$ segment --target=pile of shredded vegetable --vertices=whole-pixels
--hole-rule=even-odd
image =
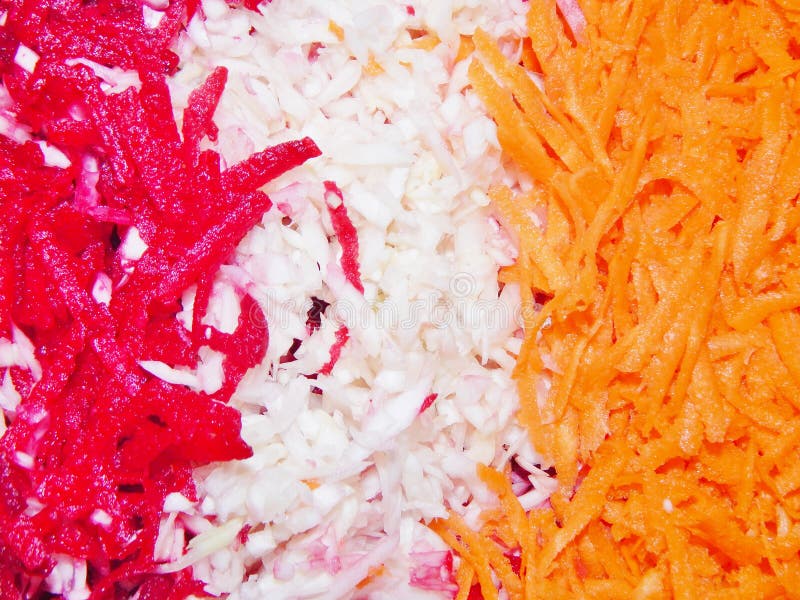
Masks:
[[[485,34],[473,37],[481,59],[471,66],[471,81],[496,121],[501,144],[536,183],[528,194],[497,187],[493,192],[494,203],[519,238],[520,258],[502,273],[503,281],[520,283],[526,309],[526,338],[515,370],[522,402],[520,417],[537,448],[554,458],[561,489],[546,504],[525,513],[512,493],[506,474],[484,468],[480,475],[500,499],[499,509],[485,513],[482,530],[473,532],[456,515],[434,526],[461,556],[459,600],[467,597],[474,583],[486,599],[499,598],[498,585],[512,598],[732,598],[796,597],[800,558],[800,354],[796,340],[800,331],[800,246],[798,242],[800,174],[800,14],[796,3],[784,0],[762,2],[695,0],[581,1],[582,12],[560,11],[552,0],[532,1],[521,65],[506,60]]]

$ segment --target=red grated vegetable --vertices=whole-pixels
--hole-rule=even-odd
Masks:
[[[438,395],[437,393],[432,393],[425,397],[420,407],[418,415],[421,414],[427,410],[434,402],[437,399]]]
[[[318,59],[320,50],[326,47],[324,43],[318,42],[312,42],[310,45],[309,50],[307,54],[307,58],[309,62],[313,62]]]
[[[182,130],[186,164],[196,167],[199,159],[199,143],[206,134],[210,140],[216,141],[218,130],[213,121],[213,115],[223,92],[227,79],[227,69],[220,67],[213,72],[201,86],[190,94],[188,105],[184,113],[184,118]]]
[[[249,533],[252,527],[250,524],[244,524],[237,535],[237,541],[241,544],[246,544],[249,538]]]
[[[251,296],[242,297],[239,325],[231,335],[201,325],[216,272],[272,203],[258,187],[320,153],[309,138],[269,148],[224,171],[217,152],[199,149],[201,140],[218,134],[212,119],[228,73],[220,67],[190,97],[179,134],[165,78],[178,64],[168,45],[196,8],[196,2],[173,0],[156,29],[145,27],[139,1],[99,0],[93,3],[0,1],[8,19],[0,31],[0,73],[9,92],[20,131],[57,147],[72,163],[65,169],[48,166],[38,144],[0,137],[0,336],[16,342],[15,327],[32,343],[42,374],[18,366],[10,369],[11,380],[23,399],[15,412],[4,415],[9,426],[0,441],[0,598],[33,597],[47,592],[42,583],[60,554],[86,562],[93,598],[114,598],[136,593],[140,599],[180,598],[203,590],[186,572],[156,576],[153,554],[165,497],[174,491],[196,499],[191,469],[205,463],[249,457],[252,450],[240,439],[241,414],[225,404],[247,370],[262,360],[268,340],[265,315]],[[211,395],[156,379],[137,365],[142,359],[194,367],[202,345],[225,355],[223,387]],[[73,61],[78,58],[137,72],[142,86],[107,96],[91,68]],[[191,332],[175,319],[184,289],[198,285]],[[30,74],[13,62],[20,43],[40,56]],[[141,238],[142,250],[132,256],[130,241]]]
[[[349,339],[349,331],[346,326],[342,325],[335,333],[336,340],[330,350],[330,356],[329,361],[322,366],[319,371],[319,374],[326,375],[330,375],[334,366],[338,361],[340,357],[342,349]]]
[[[341,266],[347,280],[354,287],[363,294],[364,290],[361,280],[358,254],[359,246],[357,232],[347,213],[342,192],[336,184],[326,180],[325,184],[327,207],[335,233],[342,247]],[[332,194],[335,200],[329,200]]]

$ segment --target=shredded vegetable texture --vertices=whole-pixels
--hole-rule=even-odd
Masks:
[[[452,598],[457,591],[452,551],[424,523],[454,508],[475,526],[482,506],[493,502],[476,474],[476,463],[489,463],[501,469],[514,455],[532,466],[540,461],[513,416],[517,400],[511,373],[518,350],[518,286],[497,284],[498,267],[513,264],[516,249],[489,212],[488,187],[516,182],[504,167],[494,125],[469,87],[467,55],[461,41],[481,25],[497,39],[518,38],[524,32],[526,3],[504,2],[490,8],[477,2],[313,1],[277,0],[260,6],[261,13],[229,9],[223,2],[207,0],[176,45],[181,68],[170,84],[177,107],[217,65],[228,68],[228,80],[215,117],[220,133],[212,145],[230,163],[254,147],[309,135],[319,146],[322,156],[267,185],[274,207],[243,241],[216,279],[208,314],[225,314],[228,289],[246,289],[264,309],[270,341],[263,363],[245,377],[230,402],[243,413],[242,438],[254,449],[252,458],[196,469],[199,502],[168,497],[157,547],[165,572],[189,566],[209,593],[256,599],[347,598]],[[192,288],[184,293],[182,320],[191,324]],[[537,494],[545,497],[552,488],[546,475]],[[518,43],[503,49],[513,57]]]
[[[796,230],[800,224],[800,85],[800,14],[796,3],[692,0],[670,2],[582,0],[585,28],[574,32],[565,26],[553,0],[531,2],[521,65],[505,59],[487,34],[474,35],[479,60],[471,64],[471,82],[496,121],[502,147],[536,182],[528,194],[494,188],[493,202],[520,240],[517,264],[502,271],[503,281],[519,283],[526,312],[526,336],[515,371],[521,398],[520,418],[537,448],[554,459],[560,486],[547,506],[525,512],[516,501],[504,474],[485,468],[480,476],[498,497],[505,516],[489,511],[479,532],[472,531],[455,515],[434,525],[461,555],[459,599],[476,583],[486,599],[498,598],[495,580],[510,598],[796,598],[800,552],[800,365],[797,340],[800,329],[800,247]],[[513,569],[507,553],[519,552],[518,568]]]

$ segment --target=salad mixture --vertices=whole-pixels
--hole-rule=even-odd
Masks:
[[[790,0],[502,0],[403,0],[0,0],[0,594],[0,598],[277,599],[792,598],[800,565],[800,402],[798,238],[800,178],[800,10]]]

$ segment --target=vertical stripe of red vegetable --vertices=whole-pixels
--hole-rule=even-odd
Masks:
[[[339,203],[335,206],[327,201],[327,207],[334,230],[342,248],[341,265],[347,279],[359,292],[364,293],[364,289],[361,280],[359,262],[359,245],[357,232],[347,213],[342,192],[334,182],[326,181],[325,186],[326,193],[333,194],[339,198]]]
[[[184,113],[184,118],[182,130],[185,160],[189,165],[194,166],[199,154],[199,144],[203,137],[207,135],[214,142],[219,131],[213,121],[213,114],[220,99],[227,80],[227,70],[223,67],[218,67],[201,86],[190,94],[187,108]]]
[[[329,361],[320,368],[319,373],[323,375],[329,375],[332,371],[333,368],[340,358],[342,349],[349,339],[349,329],[343,325],[335,332],[335,337],[336,339],[330,350],[330,356]]]

